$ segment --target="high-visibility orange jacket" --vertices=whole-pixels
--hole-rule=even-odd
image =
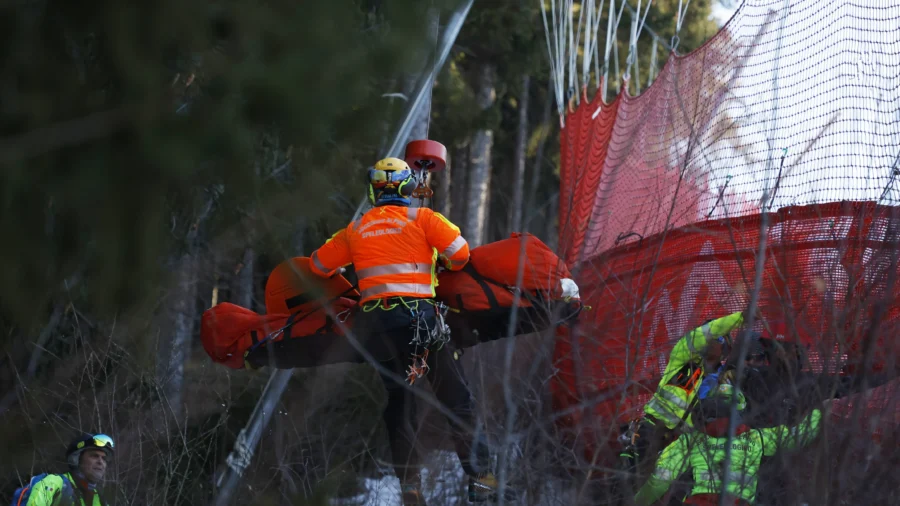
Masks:
[[[339,267],[353,263],[358,278],[361,302],[396,296],[423,298],[433,298],[436,283],[435,262],[440,257],[449,270],[458,270],[464,267],[469,257],[469,246],[457,227],[439,213],[427,208],[410,208],[399,206],[386,205],[374,208],[336,234],[311,255],[311,270],[322,277],[330,277]]]

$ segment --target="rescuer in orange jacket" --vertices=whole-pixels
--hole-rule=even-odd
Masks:
[[[443,326],[434,306],[437,261],[450,270],[461,270],[468,261],[470,248],[457,227],[440,214],[428,208],[410,207],[410,196],[416,184],[409,166],[398,158],[388,158],[378,162],[368,173],[369,200],[375,207],[337,233],[311,256],[312,271],[327,278],[352,262],[358,279],[361,310],[354,323],[354,334],[377,361],[393,374],[381,376],[389,395],[384,417],[390,440],[394,466],[402,486],[404,504],[426,504],[419,488],[419,465],[414,441],[415,417],[415,398],[405,381],[398,381],[397,377],[408,377],[411,382],[426,372],[437,399],[451,410],[457,420],[448,419],[463,468],[469,476],[469,500],[479,502],[496,498],[496,480],[487,470],[489,457],[486,445],[478,438],[473,438],[464,427],[474,426],[473,400],[460,365],[450,342],[446,340],[435,346],[433,340]]]

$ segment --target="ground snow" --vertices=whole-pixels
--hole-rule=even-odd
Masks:
[[[466,500],[467,480],[455,452],[437,451],[430,454],[422,469],[422,489],[428,503],[443,506],[461,506],[470,504]],[[382,478],[365,478],[361,484],[365,491],[356,497],[332,500],[332,506],[396,506],[400,504],[400,481],[394,476],[392,471],[388,470]],[[558,506],[575,504],[571,484],[551,478],[543,480],[538,504],[544,506]]]
[[[465,500],[465,492],[467,484],[464,473],[460,465],[456,454],[452,452],[440,451],[431,454],[422,471],[422,489],[428,503],[451,506],[467,504]],[[391,473],[379,479],[369,478],[364,479],[362,485],[366,491],[353,498],[334,499],[331,502],[332,506],[397,506],[400,502],[400,481]]]

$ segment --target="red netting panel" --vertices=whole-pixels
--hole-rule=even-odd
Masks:
[[[891,259],[893,208],[874,205],[898,203],[900,140],[900,11],[892,0],[791,0],[747,0],[725,28],[700,49],[684,57],[670,57],[654,84],[639,97],[621,96],[608,107],[595,98],[569,115],[561,134],[560,249],[572,266],[586,303],[595,308],[575,339],[563,332],[557,340],[556,355],[560,371],[554,387],[556,403],[576,426],[581,416],[620,421],[636,414],[654,389],[675,339],[707,319],[747,307],[758,245],[761,211],[772,211],[762,307],[766,319],[786,319],[790,336],[807,346],[812,370],[834,372],[896,364],[896,331],[900,317]],[[770,197],[765,210],[758,205],[764,192]],[[842,201],[869,202],[865,204],[827,204]],[[889,409],[873,400],[872,409]]]
[[[566,422],[578,427],[584,416],[594,415],[592,421],[605,420],[610,433],[590,437],[608,439],[617,427],[612,421],[622,423],[636,416],[655,389],[674,341],[706,320],[746,308],[759,244],[760,214],[741,218],[706,221],[617,248],[593,260],[580,279],[582,295],[594,308],[582,318],[577,339],[565,333],[558,336],[556,354],[559,371],[553,388],[557,408],[572,413]],[[787,321],[787,340],[802,343],[812,372],[878,371],[895,367],[900,359],[900,341],[895,337],[900,318],[900,285],[893,279],[899,274],[897,245],[900,241],[900,208],[849,202],[784,208],[768,215],[767,248],[760,307],[766,319]],[[868,412],[881,414],[871,419],[870,434],[900,422],[896,395],[870,398]]]
[[[670,57],[653,85],[639,97],[622,96],[610,106],[602,106],[599,98],[582,104],[567,120],[561,134],[561,184],[560,225],[560,243],[567,258],[585,260],[617,244],[704,219],[757,213],[764,188],[769,190],[771,208],[847,199],[898,202],[900,195],[893,191],[892,169],[900,152],[900,15],[892,0],[828,2],[826,9],[818,0],[792,0],[786,9],[784,0],[752,0],[742,7],[726,27],[701,48],[685,57]]]
[[[595,166],[603,163],[606,158],[615,120],[621,100],[618,96],[610,105],[604,104],[599,98],[595,98],[594,102],[578,108],[575,112],[567,117],[567,123],[561,134],[561,155],[560,176],[561,180],[559,204],[559,229],[569,231],[560,237],[567,243],[560,243],[560,250],[564,259],[571,266],[577,261],[576,252],[581,251],[588,222],[586,218],[592,211],[600,180],[601,171],[572,170],[576,167]]]

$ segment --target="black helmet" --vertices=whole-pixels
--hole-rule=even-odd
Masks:
[[[754,331],[747,333],[742,337],[751,340],[748,344],[747,353],[744,359],[759,358],[766,358],[767,352],[766,347],[762,340],[762,334]]]
[[[103,450],[108,458],[113,457],[114,441],[110,436],[103,434],[98,434],[92,435],[86,434],[72,442],[68,447],[66,455],[67,461],[70,467],[74,468],[78,467],[81,454],[85,451],[91,449],[98,449]]]
[[[735,401],[738,413],[743,412],[746,408],[746,399],[744,395],[738,391],[729,383],[723,383],[697,404],[694,409],[695,418],[706,423],[711,422],[719,418],[725,418],[729,417],[731,411],[732,403]],[[735,394],[736,394],[738,399],[734,400]]]

